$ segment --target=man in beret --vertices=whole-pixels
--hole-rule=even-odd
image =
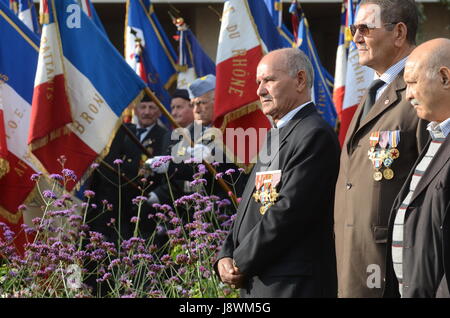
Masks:
[[[210,126],[212,122],[213,118],[215,90],[215,83],[216,79],[214,75],[210,74],[203,77],[197,79],[190,84],[188,88],[191,100],[194,107],[194,119],[196,123],[205,126]]]

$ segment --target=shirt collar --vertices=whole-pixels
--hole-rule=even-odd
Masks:
[[[443,138],[445,139],[449,134],[450,132],[450,118],[449,118],[444,121],[439,123],[440,122],[430,122],[427,127],[427,129],[431,135],[432,139]]]
[[[147,127],[143,127],[138,124],[136,126],[137,129],[143,128],[146,129],[147,133],[148,132],[154,127],[156,123],[153,124]]]
[[[292,110],[280,119],[276,125],[276,128],[280,128],[284,126],[288,123],[288,121],[292,119],[299,111],[312,102],[311,100],[299,106]]]
[[[406,63],[407,57],[406,57],[401,60],[395,64],[390,67],[385,73],[381,74],[379,77],[375,71],[375,79],[379,79],[383,80],[386,84],[383,86],[387,86],[393,82],[398,75],[404,68]]]

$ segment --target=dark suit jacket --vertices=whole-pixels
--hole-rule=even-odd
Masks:
[[[381,297],[385,272],[385,259],[388,221],[391,207],[409,172],[428,139],[425,122],[417,118],[416,113],[410,103],[405,99],[406,87],[402,71],[377,100],[363,121],[359,120],[366,97],[362,99],[354,115],[348,130],[341,154],[339,175],[336,187],[335,214],[335,226],[339,297]],[[400,141],[397,148],[400,153],[400,157],[394,161],[391,167],[395,174],[393,179],[377,181],[373,179],[374,167],[368,156],[368,152],[371,146],[369,140],[371,132],[400,130]],[[371,273],[370,266],[378,265],[381,270],[380,288],[369,288],[366,281]]]
[[[247,277],[246,287],[241,290],[241,297],[336,297],[336,270],[333,234],[333,208],[334,188],[339,166],[339,145],[334,131],[319,115],[312,103],[301,110],[282,129],[270,131],[272,135],[279,134],[279,146],[274,154],[270,156],[270,164],[263,165],[259,160],[250,176],[237,212],[237,217],[226,239],[218,256],[218,260],[225,257],[233,258],[237,266]],[[252,198],[255,188],[255,173],[262,170],[269,171],[278,169],[282,171],[281,180],[277,188],[279,196],[275,204],[262,216],[259,211],[261,205]]]
[[[403,262],[403,276],[404,290],[403,297],[450,297],[449,285],[450,271],[450,140],[448,136],[434,157],[416,187],[405,216]],[[426,146],[411,171],[393,206],[389,223],[389,242],[387,252],[387,268],[386,287],[384,295],[388,297],[399,296],[398,285],[392,264],[391,246],[392,242],[392,234],[394,222],[398,208],[408,193],[412,176],[417,165],[422,159],[428,149]],[[428,259],[440,259],[431,268],[423,264]],[[445,277],[437,276],[438,268],[445,271]]]
[[[93,231],[98,231],[105,234],[110,240],[115,241],[117,237],[115,230],[105,225],[114,217],[118,223],[118,196],[119,198],[118,176],[117,172],[112,171],[101,164],[96,172],[94,172],[91,179],[91,189],[96,193],[95,200],[98,206],[102,206],[101,201],[105,199],[114,205],[114,211],[106,213],[97,218],[98,211],[92,211],[89,219],[96,219],[90,224]],[[122,126],[118,131],[111,145],[110,150],[104,161],[117,170],[117,166],[113,163],[115,159],[120,159],[124,162],[120,165],[121,174],[134,181],[134,185],[140,185],[140,179],[138,173],[140,168],[147,157],[142,150],[128,135]],[[122,191],[121,205],[122,235],[124,237],[129,237],[132,233],[133,227],[130,223],[131,217],[136,215],[136,208],[131,201],[137,196],[141,195],[141,191],[135,186],[129,184],[121,187]],[[147,134],[142,142],[149,152],[155,156],[163,154],[164,145],[164,141],[163,137],[168,130],[156,124]],[[150,178],[155,184],[147,190],[147,192],[158,185],[160,181],[160,176],[156,175]],[[145,224],[147,218],[144,214],[141,218],[142,222],[142,227],[146,227],[145,232],[152,232],[151,228]],[[136,131],[136,125],[132,124],[125,124],[135,135]],[[123,178],[121,182],[123,186],[127,181]]]

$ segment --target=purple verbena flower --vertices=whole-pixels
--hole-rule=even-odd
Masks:
[[[32,174],[31,179],[32,181],[36,181],[39,180],[39,179],[42,174],[41,172],[37,172],[39,173]]]
[[[89,198],[93,198],[95,196],[95,192],[91,190],[85,190],[83,194],[85,196],[83,197]]]
[[[193,180],[191,183],[190,181],[190,186],[193,186],[191,187],[196,186],[202,184],[207,184],[207,183],[206,179],[195,179],[197,180]]]
[[[130,219],[130,223],[137,223],[139,220],[140,219],[136,216],[135,216]]]
[[[50,190],[44,190],[43,193],[42,193],[45,198],[55,199],[57,198],[55,194]]]
[[[62,176],[58,174],[51,174],[49,177],[50,179],[58,181],[62,181],[64,180],[63,176]]]
[[[233,175],[231,174],[235,173],[235,169],[229,169],[225,171],[225,174],[228,175]]]
[[[123,164],[123,160],[119,159],[116,159],[112,162],[117,165]]]
[[[77,179],[77,178],[73,170],[67,169],[63,169],[62,172],[64,177],[66,177],[74,181],[78,180]]]

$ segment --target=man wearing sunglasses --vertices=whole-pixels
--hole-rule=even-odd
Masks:
[[[350,27],[358,51],[359,63],[376,71],[375,78],[357,109],[347,132],[341,155],[340,171],[336,188],[335,211],[335,226],[339,297],[382,297],[384,288],[386,243],[390,209],[410,170],[427,140],[426,123],[418,119],[412,107],[405,97],[406,85],[403,79],[403,71],[406,59],[415,47],[415,37],[418,24],[418,10],[413,0],[362,0],[357,14],[355,24]]]

